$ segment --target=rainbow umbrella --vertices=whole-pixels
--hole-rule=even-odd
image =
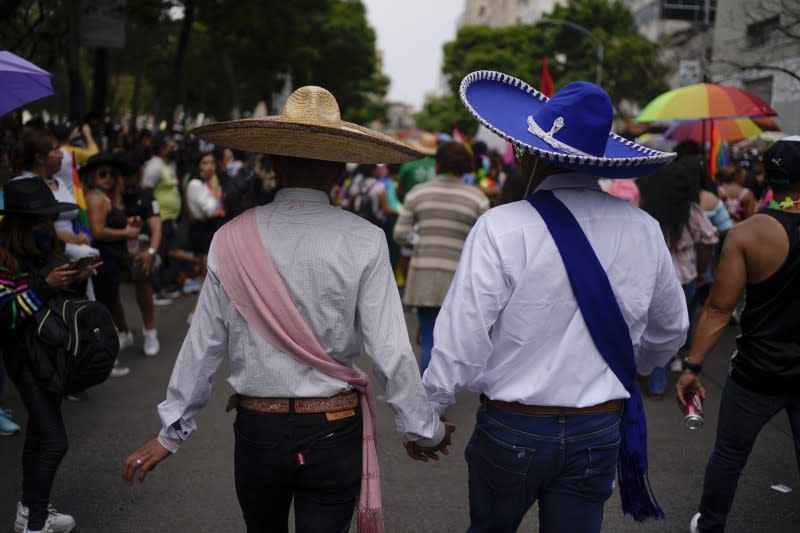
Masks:
[[[648,122],[674,120],[773,116],[778,114],[761,99],[748,91],[738,88],[706,83],[700,83],[672,90],[662,94],[646,105],[636,118],[636,122]]]
[[[664,137],[677,142],[689,140],[699,143],[711,138],[712,123],[717,130],[721,139],[729,143],[734,143],[746,139],[759,136],[765,131],[775,131],[780,129],[774,121],[768,118],[752,119],[746,118],[738,119],[723,119],[680,121],[675,123],[664,133]],[[702,130],[705,125],[705,131]]]

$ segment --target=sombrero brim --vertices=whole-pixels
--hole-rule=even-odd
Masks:
[[[11,214],[21,214],[37,215],[58,214],[79,209],[79,205],[65,202],[58,202],[58,203],[48,206],[40,208],[26,209],[0,209],[0,215]]]
[[[287,121],[278,116],[245,119],[215,123],[195,128],[191,132],[198,137],[213,144],[252,152],[330,161],[372,164],[377,163],[400,163],[423,158],[423,153],[389,136],[355,124],[342,121],[339,127]]]
[[[523,81],[499,72],[489,71],[477,71],[465,76],[460,86],[460,96],[467,109],[488,129],[510,142],[517,148],[525,150],[534,156],[548,160],[558,166],[586,172],[595,176],[614,178],[634,178],[649,174],[673,160],[677,154],[651,149],[610,132],[604,155],[600,157],[573,155],[552,146],[541,137],[529,132],[527,119],[550,99]]]

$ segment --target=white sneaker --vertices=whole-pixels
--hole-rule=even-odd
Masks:
[[[157,329],[148,330],[143,328],[142,332],[144,340],[143,349],[144,353],[147,357],[151,357],[155,356],[159,353],[160,349],[160,344],[157,337]]]
[[[76,527],[76,523],[73,517],[69,515],[58,513],[52,506],[48,505],[48,516],[43,528],[39,530],[43,533],[69,533]],[[27,507],[22,506],[21,502],[17,503],[17,513],[14,525],[14,531],[17,533],[34,533],[33,530],[29,530],[27,526],[29,511]]]
[[[110,377],[114,377],[115,378],[127,376],[130,372],[130,368],[119,365],[119,360],[116,360],[110,373]]]
[[[132,346],[134,342],[134,340],[132,331],[128,331],[126,332],[118,332],[119,344],[120,352]]]
[[[690,522],[690,530],[689,528],[690,533],[699,533],[698,523],[701,515],[701,513],[697,512],[692,518]]]

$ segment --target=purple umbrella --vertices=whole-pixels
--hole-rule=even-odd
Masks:
[[[54,94],[51,81],[51,75],[33,64],[7,51],[0,51],[0,116],[33,101]]]

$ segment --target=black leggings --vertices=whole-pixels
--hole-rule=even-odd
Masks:
[[[23,487],[22,504],[29,509],[28,530],[42,530],[48,515],[48,505],[51,490],[57,470],[68,449],[67,436],[60,408],[61,396],[44,390],[27,366],[23,366],[16,377],[15,382],[29,415],[22,458],[23,474]]]

